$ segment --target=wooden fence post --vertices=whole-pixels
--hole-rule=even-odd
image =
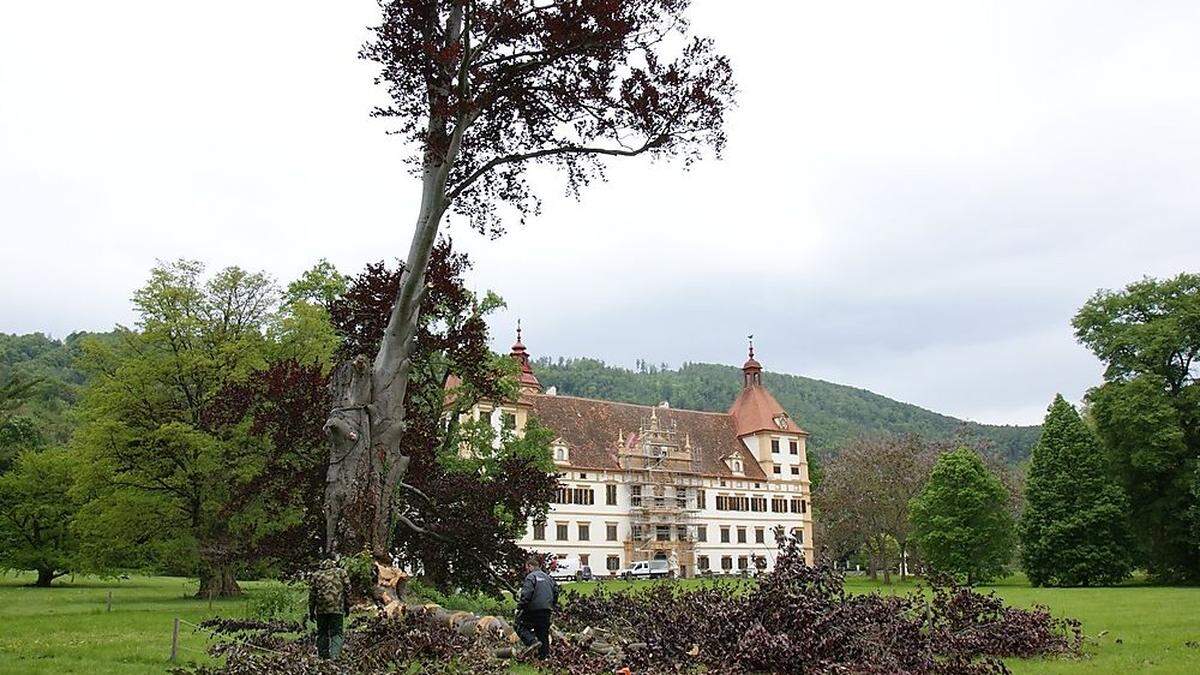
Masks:
[[[174,663],[177,662],[180,619],[175,617],[173,625],[172,641],[170,658],[170,662]]]

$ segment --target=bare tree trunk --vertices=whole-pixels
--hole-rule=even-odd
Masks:
[[[326,550],[348,552],[369,548],[377,560],[386,564],[394,517],[394,503],[397,489],[406,472],[410,458],[402,454],[400,445],[405,425],[405,400],[425,286],[426,272],[446,203],[443,192],[448,168],[440,165],[427,168],[423,182],[422,204],[399,289],[380,348],[372,364],[362,357],[339,367],[331,382],[334,406],[325,427],[331,443],[329,467],[326,482]]]
[[[52,568],[38,568],[37,570],[38,576],[35,585],[37,587],[46,588],[50,587],[53,580],[64,574],[62,573],[58,573]]]
[[[202,599],[213,598],[227,598],[240,596],[242,592],[236,580],[231,566],[224,564],[207,565],[201,575],[199,589],[195,597]]]
[[[390,563],[388,550],[395,519],[395,497],[410,461],[399,448],[405,427],[405,400],[429,261],[443,214],[447,207],[446,185],[466,131],[479,112],[459,111],[453,118],[444,111],[452,74],[442,80],[432,79],[428,125],[426,130],[421,202],[401,282],[378,353],[368,370],[364,359],[345,365],[331,383],[335,403],[325,427],[331,442],[325,506],[327,551],[348,551],[352,547],[369,547],[377,561],[385,565]],[[463,7],[455,4],[447,19],[445,29],[447,45],[457,43],[464,24]]]

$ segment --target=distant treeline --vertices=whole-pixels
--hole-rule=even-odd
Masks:
[[[783,407],[811,434],[810,444],[818,453],[836,448],[863,434],[917,434],[934,440],[964,435],[986,439],[998,454],[1011,463],[1020,463],[1026,460],[1040,433],[1040,426],[988,425],[965,421],[893,400],[866,390],[795,375],[767,373],[764,382]],[[726,411],[741,389],[741,370],[734,366],[700,363],[685,363],[677,369],[640,363],[635,370],[608,365],[596,358],[542,358],[536,362],[535,370],[544,387],[555,386],[560,394],[652,405],[667,400],[672,407],[710,411]]]

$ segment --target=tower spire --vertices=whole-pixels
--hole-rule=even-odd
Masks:
[[[748,359],[743,366],[743,371],[744,387],[750,387],[756,385],[761,385],[761,376],[762,366],[754,357],[753,333],[747,336],[748,342]]]
[[[522,393],[541,393],[540,383],[533,372],[527,350],[522,341],[522,332],[521,319],[517,320],[516,340],[511,349],[510,356],[520,365],[519,385]]]

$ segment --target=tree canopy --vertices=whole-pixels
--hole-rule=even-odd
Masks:
[[[1105,382],[1088,393],[1089,411],[1108,454],[1109,465],[1128,496],[1141,563],[1159,580],[1200,581],[1200,483],[1200,361],[1200,275],[1182,274],[1166,280],[1143,279],[1119,291],[1100,291],[1085,303],[1073,320],[1077,338],[1106,363]]]
[[[230,266],[206,278],[202,263],[183,260],[154,267],[146,284],[132,297],[139,318],[135,329],[118,328],[115,340],[85,340],[80,364],[91,376],[81,404],[82,425],[72,443],[84,460],[81,487],[91,499],[79,515],[77,531],[87,535],[81,545],[96,566],[156,562],[182,573],[201,572],[201,594],[236,594],[234,575],[243,555],[242,545],[279,524],[270,518],[238,517],[229,510],[241,487],[258,481],[271,462],[274,449],[244,426],[229,426],[213,411],[222,391],[264,369],[280,354],[306,353],[316,362],[329,359],[331,328],[308,326],[305,330],[273,331],[272,326],[286,319],[292,305],[280,306],[281,294],[271,278]]]
[[[825,467],[825,478],[813,495],[814,508],[819,514],[823,538],[820,545],[837,557],[860,549],[867,555],[869,572],[873,579],[878,570],[883,570],[885,581],[889,582],[893,548],[902,557],[908,552],[910,535],[909,503],[925,485],[937,454],[935,448],[914,436],[896,437],[860,437],[839,449]],[[905,566],[901,564],[901,573],[905,575]]]
[[[1025,487],[1026,503],[1020,524],[1021,558],[1024,570],[1033,585],[1068,586],[1111,585],[1129,577],[1133,561],[1133,542],[1129,531],[1127,498],[1110,474],[1098,440],[1071,405],[1059,394],[1051,404],[1042,427],[1042,437],[1034,448]]]
[[[326,494],[327,548],[338,550],[340,521],[356,516],[345,511],[348,493],[376,495],[369,537],[374,555],[385,562],[397,505],[395,494],[412,460],[400,447],[405,425],[407,394],[432,252],[444,214],[453,211],[477,229],[499,235],[507,217],[538,213],[541,204],[526,175],[530,166],[541,164],[561,169],[570,194],[603,177],[604,158],[644,155],[654,158],[682,157],[685,164],[724,147],[724,116],[736,93],[728,60],[716,52],[713,41],[691,35],[686,17],[689,0],[598,0],[540,3],[533,0],[380,0],[382,18],[360,55],[380,65],[379,83],[385,84],[392,103],[373,112],[396,123],[395,131],[411,141],[410,167],[420,180],[421,194],[411,244],[377,352],[343,364],[334,379],[335,389],[329,417],[331,468]]]
[[[1009,510],[1009,491],[988,469],[976,453],[965,447],[942,455],[935,464],[928,482],[909,505],[914,538],[922,553],[924,562],[937,572],[954,575],[970,584],[984,582],[1001,575],[1012,556],[1015,536],[1013,518]]]
[[[26,450],[21,453],[10,470],[0,475],[0,568],[37,571],[37,586],[49,586],[54,579],[80,569],[77,541],[72,529],[73,520],[80,506],[80,500],[73,491],[75,462],[68,450],[57,448],[40,451]]]

